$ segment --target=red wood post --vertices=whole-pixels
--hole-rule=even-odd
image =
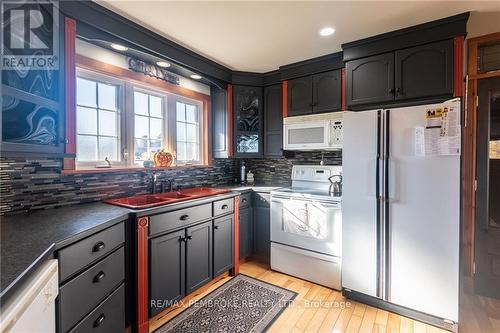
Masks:
[[[148,305],[149,301],[148,284],[148,235],[149,217],[141,217],[137,219],[137,311],[138,333],[149,333],[149,326]]]

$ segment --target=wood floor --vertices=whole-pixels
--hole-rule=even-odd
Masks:
[[[479,332],[484,333],[500,333],[500,300],[479,295],[474,294],[473,289],[473,280],[469,277],[464,277],[464,294],[462,298],[460,310],[460,316],[459,320],[460,324],[459,333],[475,333]]]
[[[293,306],[286,309],[270,328],[268,332],[333,332],[337,333],[346,332],[352,332],[423,333],[443,333],[448,332],[438,328],[392,313],[345,299],[340,292],[293,277],[273,271],[266,265],[253,261],[248,261],[241,264],[239,272],[266,282],[292,290],[298,293]],[[154,321],[150,321],[150,333],[182,311],[188,306],[173,308],[173,309]],[[230,279],[230,277],[225,277],[213,285],[193,296],[192,300],[200,299]]]

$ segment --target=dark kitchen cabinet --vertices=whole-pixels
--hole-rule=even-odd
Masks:
[[[395,52],[395,100],[422,98],[432,96],[449,95],[453,95],[453,39],[443,41],[410,48],[401,50]]]
[[[253,250],[253,241],[254,237],[253,235],[254,231],[253,222],[253,212],[252,208],[248,207],[239,210],[239,258],[242,259],[249,257]]]
[[[311,76],[304,77],[288,80],[287,96],[288,108],[288,116],[293,116],[304,115],[312,113],[313,80]]]
[[[254,203],[254,255],[259,259],[268,263],[270,259],[270,193],[255,193],[254,198],[255,198]]]
[[[282,85],[280,84],[269,86],[264,88],[264,156],[281,156],[283,143],[282,134],[283,125],[282,94]]]
[[[182,230],[157,237],[150,240],[150,260],[151,264],[150,273],[150,316],[154,316],[172,303],[181,299],[186,295],[185,288],[185,230]]]
[[[339,69],[290,80],[288,82],[288,116],[292,116],[305,115],[313,113],[318,113],[340,111],[342,107],[341,100],[342,83],[341,76],[341,70]]]
[[[348,106],[378,103],[392,101],[394,100],[394,53],[383,54],[355,60],[346,63],[346,102]]]
[[[214,220],[213,225],[213,272],[214,277],[219,276],[233,267],[233,233],[234,227],[233,214]]]
[[[229,156],[228,139],[228,119],[227,96],[227,91],[223,89],[212,88],[211,89],[212,115],[213,147],[213,158],[226,158]]]
[[[341,74],[341,70],[337,70],[313,75],[313,102],[312,113],[318,113],[336,111],[340,111],[342,107],[341,98],[342,85]]]
[[[263,94],[262,87],[242,86],[233,86],[233,109],[234,135],[233,139],[234,145],[234,157],[261,157],[263,154],[263,103]]]
[[[204,285],[212,279],[212,220],[186,229],[186,294],[189,294]]]

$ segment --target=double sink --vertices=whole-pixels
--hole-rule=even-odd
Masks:
[[[161,193],[140,195],[122,198],[105,200],[106,203],[120,206],[132,209],[144,209],[159,206],[170,204],[193,199],[226,193],[232,191],[228,189],[221,189],[206,187],[198,187],[196,188],[188,188],[177,191]]]

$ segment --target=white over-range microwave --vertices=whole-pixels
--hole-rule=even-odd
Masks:
[[[329,113],[313,115],[290,117],[284,118],[283,125],[283,144],[284,150],[300,150],[304,151],[313,150],[342,150],[342,112],[336,112],[334,113]]]

